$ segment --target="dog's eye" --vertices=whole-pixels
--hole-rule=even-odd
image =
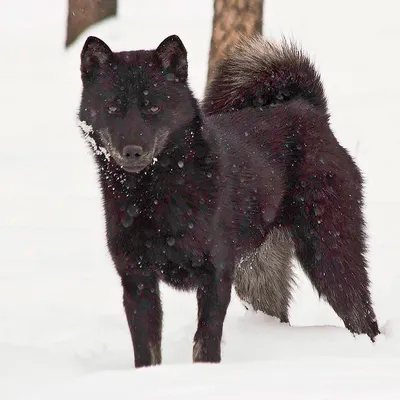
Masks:
[[[114,114],[118,112],[119,110],[119,108],[115,105],[109,105],[107,108],[109,114]]]
[[[148,106],[148,103],[146,104],[144,105],[149,107],[144,107],[142,112],[144,116],[149,117],[156,114],[160,112],[161,108],[161,107],[155,105]]]
[[[152,106],[150,109],[150,112],[153,114],[155,114],[159,112],[160,111],[160,107],[156,106]]]

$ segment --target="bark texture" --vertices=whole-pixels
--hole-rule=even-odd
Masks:
[[[214,7],[213,29],[209,57],[209,64],[207,82],[209,83],[214,71],[216,65],[226,52],[229,52],[232,47],[238,40],[241,35],[250,36],[256,33],[262,34],[263,12],[263,0],[214,0]]]
[[[66,47],[73,43],[84,30],[90,26],[111,16],[116,15],[117,9],[117,0],[69,0],[69,5],[67,25],[67,30]]]

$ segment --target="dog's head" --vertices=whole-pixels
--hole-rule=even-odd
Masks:
[[[97,146],[105,149],[118,165],[128,172],[139,172],[148,166],[166,147],[171,134],[191,122],[195,116],[195,109],[193,97],[187,85],[187,76],[188,70],[186,49],[178,36],[174,35],[165,39],[155,50],[149,51],[144,50],[114,53],[103,41],[95,37],[88,37],[81,53],[81,74],[83,86],[80,114],[80,121],[91,128],[85,132]]]

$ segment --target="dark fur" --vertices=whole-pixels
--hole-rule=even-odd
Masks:
[[[203,106],[206,116],[202,114],[187,84],[186,50],[178,37],[170,36],[156,50],[113,53],[100,39],[89,37],[83,49],[81,66],[83,87],[80,117],[86,137],[92,145],[101,183],[107,227],[108,246],[123,286],[123,300],[134,348],[136,367],[161,363],[162,312],[158,284],[160,279],[182,290],[196,289],[198,302],[198,327],[194,338],[193,361],[218,362],[221,357],[220,345],[224,320],[235,278],[238,294],[256,308],[287,321],[291,279],[290,259],[294,251],[317,290],[333,307],[351,332],[367,334],[373,339],[379,332],[370,299],[365,259],[360,173],[347,152],[338,144],[329,127],[322,87],[311,63],[295,49],[286,47],[279,63],[268,69],[269,52],[254,54],[257,62],[251,63],[245,54],[239,67],[234,56],[223,63],[209,89]],[[254,79],[238,84],[230,81],[232,71],[240,74],[240,68],[255,72]],[[246,43],[236,51],[245,53]]]

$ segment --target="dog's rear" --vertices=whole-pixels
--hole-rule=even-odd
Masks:
[[[326,109],[326,102],[319,76],[308,59],[294,45],[284,42],[278,45],[267,41],[261,37],[243,38],[231,53],[218,66],[214,77],[206,92],[202,109],[209,115],[223,113],[250,107],[270,107],[287,102],[299,97],[304,98],[324,113]],[[235,274],[235,290],[246,306],[278,318],[283,322],[290,322],[288,316],[292,290],[294,283],[292,265],[294,253],[294,243],[290,232],[287,227],[283,227],[276,224],[260,247],[250,252],[239,261]]]
[[[269,121],[263,129],[267,146],[272,154],[272,159],[281,159],[288,173],[285,192],[280,211],[266,239],[262,245],[242,259],[236,271],[236,290],[240,298],[257,309],[288,322],[288,309],[293,281],[291,263],[294,254],[321,297],[327,300],[344,322],[347,328],[354,333],[366,333],[373,339],[379,332],[370,298],[365,251],[364,219],[362,213],[362,178],[359,170],[346,150],[341,147],[330,130],[327,104],[320,78],[311,61],[294,44],[284,42],[278,45],[267,41],[260,37],[243,40],[229,56],[217,67],[215,75],[206,92],[202,110],[208,115],[233,113],[246,109],[265,110],[265,117]],[[291,133],[284,138],[284,145],[275,146],[276,139],[283,131]],[[290,158],[284,155],[285,149],[293,149]],[[249,120],[251,126],[255,121]]]

